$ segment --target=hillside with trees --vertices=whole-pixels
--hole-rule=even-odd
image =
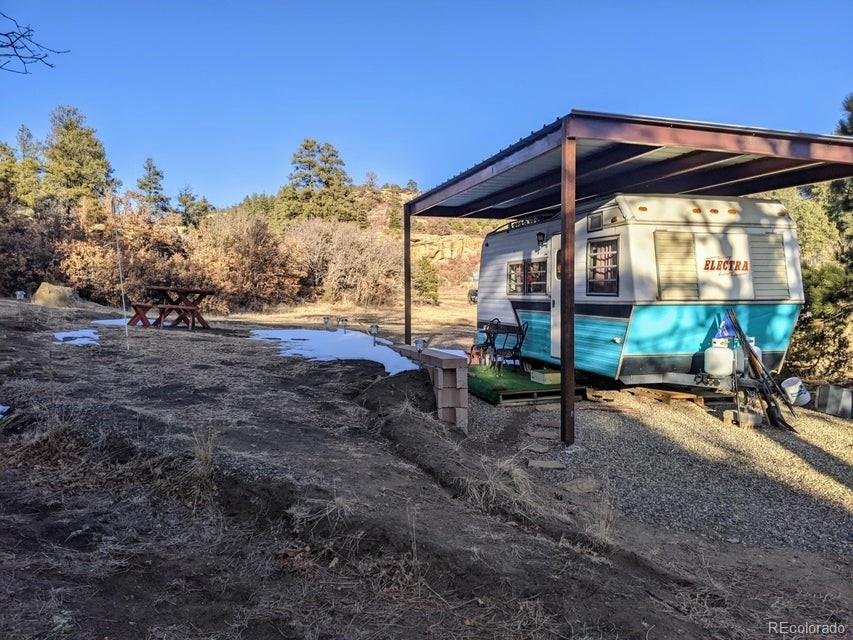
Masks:
[[[146,284],[157,282],[214,287],[222,293],[210,302],[220,312],[323,299],[370,305],[388,304],[400,294],[402,269],[400,243],[403,203],[418,192],[413,179],[404,187],[393,184],[378,185],[375,174],[369,173],[363,185],[355,185],[337,149],[330,143],[306,139],[293,154],[292,170],[285,184],[273,195],[253,193],[236,205],[218,210],[202,195],[195,194],[188,184],[172,198],[163,191],[164,173],[151,157],[144,160],[136,184],[122,192],[98,135],[78,109],[61,105],[51,116],[51,130],[45,141],[36,140],[26,125],[21,127],[15,145],[0,143],[0,295],[10,295],[17,290],[34,291],[41,281],[68,284],[93,301],[111,304],[119,303],[118,260],[121,253],[129,298],[141,299]],[[418,220],[417,232],[440,235],[481,232],[478,222],[452,225]]]

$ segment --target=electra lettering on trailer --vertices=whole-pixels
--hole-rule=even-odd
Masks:
[[[705,258],[703,271],[711,271],[720,272],[721,275],[727,273],[737,275],[744,274],[749,272],[749,260],[736,260],[729,256],[715,256],[717,257]]]

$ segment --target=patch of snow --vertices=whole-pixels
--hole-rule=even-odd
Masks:
[[[463,350],[459,349],[448,348],[438,347],[430,347],[433,349],[445,353],[453,355],[468,358],[468,353]]]
[[[367,334],[351,330],[346,331],[340,330],[333,331],[305,329],[260,329],[251,331],[251,338],[261,340],[279,340],[281,344],[280,355],[285,356],[300,356],[310,360],[328,361],[339,360],[367,360],[377,362],[383,365],[387,373],[393,375],[404,371],[418,369],[417,365],[382,343],[374,346],[372,337]]]
[[[92,324],[103,326],[123,326],[127,323],[127,319],[123,318],[109,318],[107,319],[103,319],[93,320]]]
[[[71,331],[54,333],[54,343],[69,344],[80,346],[87,345],[97,345],[99,340],[99,335],[95,329],[82,329]]]
[[[1,417],[7,413],[11,408],[10,406],[6,405],[0,404],[0,417]]]

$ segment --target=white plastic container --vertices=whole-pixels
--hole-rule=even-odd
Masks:
[[[811,399],[811,395],[798,377],[792,377],[784,380],[781,384],[781,387],[790,402],[796,406],[805,406]]]
[[[733,350],[729,348],[727,339],[714,339],[711,346],[704,351],[704,371],[709,375],[713,377],[720,378],[732,375],[735,363],[735,355]]]

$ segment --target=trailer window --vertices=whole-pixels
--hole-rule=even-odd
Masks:
[[[509,263],[507,270],[507,294],[511,295],[515,295],[523,293],[524,272],[524,263],[520,262],[518,263]]]
[[[545,294],[547,290],[547,260],[527,260],[522,262],[507,264],[507,295]]]
[[[597,295],[618,295],[618,238],[591,241],[588,245],[587,260],[588,265],[587,272],[587,293]]]
[[[529,261],[526,263],[525,294],[542,294],[546,293],[547,275],[547,265],[546,260],[539,260],[535,261]]]

